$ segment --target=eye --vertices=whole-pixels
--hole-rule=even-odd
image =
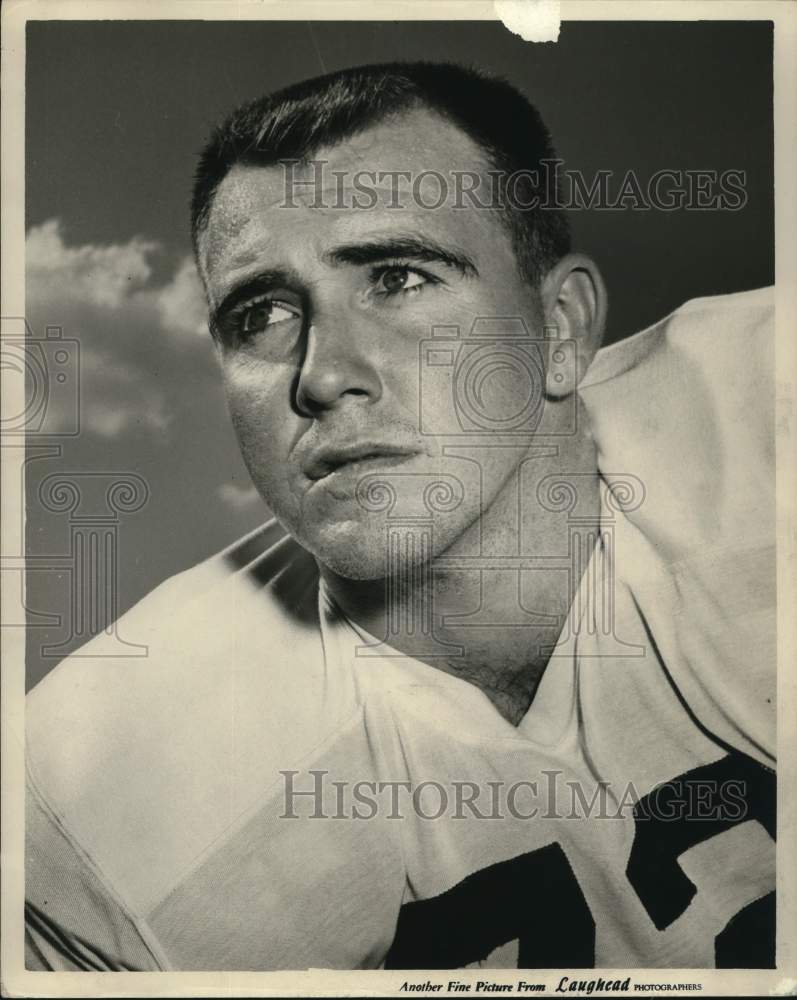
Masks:
[[[432,283],[432,277],[412,267],[392,265],[388,267],[378,268],[373,272],[374,290],[377,295],[392,296],[403,293],[411,293],[420,290],[424,285]]]
[[[268,328],[296,318],[297,314],[295,310],[287,305],[267,298],[262,298],[243,304],[238,313],[238,320],[240,332],[245,335],[251,335],[263,332]]]

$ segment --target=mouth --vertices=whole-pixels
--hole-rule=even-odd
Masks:
[[[375,470],[400,464],[420,454],[417,450],[388,444],[369,442],[363,442],[350,445],[321,449],[312,455],[304,467],[305,476],[313,482],[319,482],[342,473],[353,475],[363,475]]]

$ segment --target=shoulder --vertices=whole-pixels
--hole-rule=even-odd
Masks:
[[[63,712],[96,716],[95,732],[104,720],[145,710],[149,718],[167,694],[185,688],[195,692],[225,683],[233,668],[240,669],[240,659],[232,651],[258,658],[259,673],[268,679],[272,693],[279,690],[281,655],[302,642],[313,644],[318,638],[316,597],[318,577],[312,559],[274,522],[270,522],[210,559],[165,581],[118,620],[115,627],[131,648],[131,656],[120,655],[119,646],[110,653],[102,633],[56,667],[28,696],[29,731],[36,734],[38,723],[57,724]],[[114,726],[105,724],[102,731],[111,738]]]
[[[589,416],[603,474],[633,473],[644,483],[645,503],[634,515],[635,522],[671,562],[688,551],[751,541],[758,545],[774,541],[774,296],[771,288],[691,301],[646,331],[601,351],[579,390]]]
[[[641,365],[650,364],[655,357],[665,361],[667,351],[686,350],[698,363],[711,355],[717,364],[745,364],[751,375],[761,377],[766,366],[755,362],[767,360],[759,354],[750,358],[751,339],[759,348],[774,336],[775,290],[771,287],[732,294],[697,298],[690,300],[656,323],[633,336],[600,350],[586,375],[581,388],[588,391],[632,371]],[[715,356],[721,348],[723,357]]]
[[[616,571],[630,589],[671,675],[693,712],[730,744],[771,759],[774,745],[774,669],[776,652],[774,345],[774,295],[770,289],[691,301],[649,329],[602,352],[581,393],[596,443],[600,470],[606,481],[634,476],[636,505],[616,521]]]
[[[29,695],[26,728],[30,769],[37,788],[59,820],[119,891],[145,910],[188,859],[197,855],[238,815],[254,804],[278,778],[278,767],[288,767],[335,726],[322,697],[325,668],[318,621],[317,572],[314,561],[273,522],[208,561],[166,582],[118,621],[119,633],[129,642],[146,646],[146,656],[124,658],[105,655],[100,636],[55,668]]]

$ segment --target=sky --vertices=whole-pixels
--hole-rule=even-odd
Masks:
[[[36,338],[53,324],[80,347],[80,433],[61,442],[61,456],[28,463],[28,551],[52,558],[53,567],[28,575],[28,608],[62,616],[62,624],[30,629],[28,652],[30,685],[55,665],[61,653],[41,650],[69,639],[70,576],[62,568],[70,544],[68,519],[45,510],[36,491],[52,472],[137,473],[148,485],[147,503],[118,522],[120,613],[162,581],[217,551],[268,517],[238,455],[205,322],[204,302],[190,253],[188,206],[195,160],[213,125],[244,100],[316,74],[353,64],[401,59],[444,59],[475,64],[509,78],[537,104],[569,169],[650,175],[661,168],[739,170],[746,173],[747,205],[737,212],[583,211],[572,214],[575,244],[599,260],[610,292],[609,342],[649,325],[689,298],[757,287],[773,281],[772,122],[771,28],[767,23],[565,24],[557,44],[527,44],[497,23],[103,22],[29,22],[27,44],[26,149],[27,319]],[[53,397],[53,420],[59,407],[72,403]]]

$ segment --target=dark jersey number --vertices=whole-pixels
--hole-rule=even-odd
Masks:
[[[557,843],[543,848],[488,867],[474,873],[448,891],[430,899],[405,904],[400,911],[395,938],[384,967],[396,969],[416,968],[429,969],[456,968],[485,959],[496,947],[518,939],[518,968],[560,967],[583,968],[595,966],[595,922],[564,851]]]
[[[518,940],[518,968],[587,968],[595,965],[595,921],[564,851],[557,843],[477,871],[449,890],[433,898],[405,904],[400,910],[395,937],[385,963],[385,968],[410,969],[457,968],[486,959],[496,947]],[[656,927],[662,931],[686,910],[697,890],[676,861],[684,851],[723,832],[736,823],[755,818],[775,838],[775,775],[742,754],[731,754],[716,762],[689,772],[657,788],[638,802],[634,810],[635,834],[626,875]],[[774,892],[746,906],[732,918],[715,943],[716,967],[774,967]],[[732,783],[736,796],[728,803],[727,791]]]
[[[678,858],[691,847],[715,837],[738,823],[756,819],[774,840],[776,836],[776,780],[775,773],[744,755],[734,752],[709,765],[694,769],[654,789],[638,802],[634,810],[635,836],[626,872],[628,878],[656,927],[662,931],[685,912],[697,890],[678,863]],[[775,967],[774,897],[772,893],[746,907],[731,919],[715,943],[716,967]]]

